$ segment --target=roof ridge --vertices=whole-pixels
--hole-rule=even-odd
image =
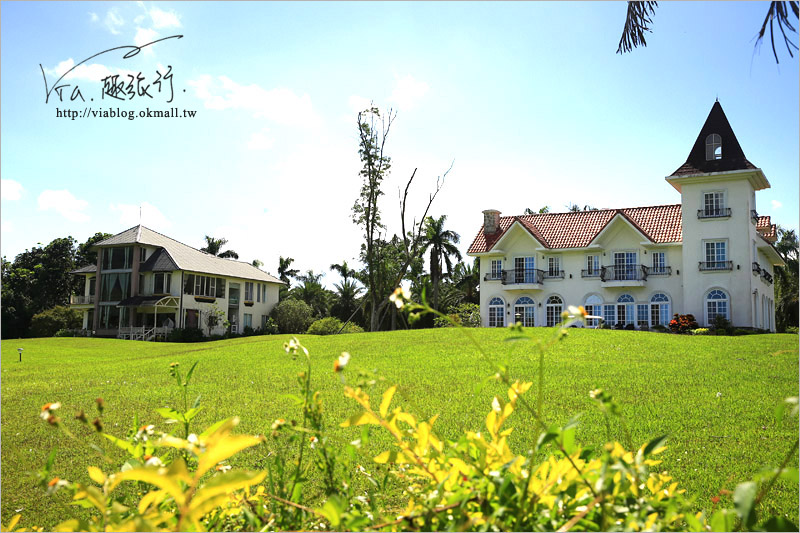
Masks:
[[[679,203],[672,204],[664,204],[649,206],[622,207],[618,208],[609,208],[597,209],[586,211],[569,211],[559,212],[537,213],[532,213],[520,215],[508,215],[502,216],[499,218],[512,219],[518,217],[554,215],[573,215],[590,213],[613,212],[635,209],[647,209],[663,207],[679,207],[683,205]]]

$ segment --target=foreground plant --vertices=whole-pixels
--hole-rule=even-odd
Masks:
[[[734,508],[695,512],[693,503],[668,473],[650,470],[659,465],[665,436],[634,448],[618,403],[607,392],[597,388],[589,393],[605,416],[608,442],[594,449],[576,445],[576,421],[560,426],[547,424],[542,400],[544,355],[549,347],[567,337],[567,327],[588,318],[583,308],[568,308],[550,340],[538,341],[520,327],[512,327],[512,341],[533,341],[539,357],[539,384],[511,378],[510,369],[497,363],[476,343],[493,372],[491,377],[507,385],[506,394],[492,398],[483,429],[465,432],[455,440],[443,438],[436,429],[437,416],[423,420],[396,401],[397,385],[387,387],[375,401],[368,391],[381,381],[370,374],[353,372],[350,354],[344,352],[332,362],[333,372],[343,383],[343,394],[359,407],[340,427],[362,427],[352,442],[341,442],[328,433],[322,397],[312,385],[310,353],[295,338],[285,344],[285,351],[304,365],[297,378],[300,394],[290,396],[302,413],[298,420],[279,418],[265,428],[280,452],[265,454],[262,470],[240,470],[227,464],[237,453],[269,440],[262,436],[234,435],[235,419],[219,422],[199,434],[188,434],[188,420],[184,420],[184,439],[156,431],[154,426],[135,423],[125,439],[103,433],[101,399],[93,427],[131,456],[120,468],[108,467],[114,462],[98,448],[104,468],[89,467],[90,483],[71,482],[52,476],[55,450],[39,475],[40,486],[51,494],[61,490],[71,491],[75,503],[93,511],[89,519],[71,519],[59,525],[57,530],[313,530],[497,530],[588,531],[657,530],[728,531],[739,529],[797,530],[793,522],[775,517],[760,520],[756,512],[760,502],[780,477],[797,482],[797,469],[787,468],[797,451],[797,441],[780,466],[733,490]],[[512,451],[513,429],[507,425],[519,410],[541,430],[535,443],[515,443],[514,449],[529,449],[523,456]],[[365,452],[371,425],[391,437],[391,446],[373,457]],[[391,300],[413,318],[434,310],[408,301],[408,295],[399,289]],[[57,415],[61,406],[58,402],[43,406],[40,418],[77,439]],[[194,367],[184,381],[174,365],[170,372],[184,392],[184,419],[189,411],[185,391]],[[788,409],[797,417],[797,399],[775,411],[779,421]],[[625,443],[611,440],[611,424],[620,424]],[[322,481],[323,495],[307,489],[313,475]],[[396,486],[402,503],[383,497]],[[121,488],[136,482],[142,497]],[[82,412],[75,418],[89,427],[88,417]],[[15,517],[9,527],[19,526]]]

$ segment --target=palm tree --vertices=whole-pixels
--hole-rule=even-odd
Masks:
[[[279,279],[285,283],[287,287],[290,285],[290,278],[293,278],[297,276],[299,272],[298,270],[289,268],[294,259],[290,257],[279,257],[278,275]]]
[[[779,239],[775,244],[776,249],[786,263],[786,267],[775,267],[775,314],[777,331],[785,331],[787,327],[798,327],[798,300],[800,267],[798,265],[798,237],[794,230],[790,230],[777,226],[776,233]]]
[[[321,283],[322,274],[315,274],[311,269],[304,274],[296,276],[300,283],[290,291],[291,297],[304,301],[313,309],[316,316],[321,317],[329,316],[329,309],[330,291],[326,290]]]
[[[207,235],[205,236],[206,246],[199,250],[221,258],[227,258],[238,259],[238,253],[232,250],[228,250],[221,252],[220,251],[224,245],[228,242],[226,238],[214,238]]]
[[[461,301],[478,304],[479,298],[478,289],[480,284],[479,265],[479,258],[476,258],[474,264],[470,265],[460,262],[454,266],[452,279],[453,284],[463,295]]]
[[[354,279],[344,279],[340,284],[333,284],[336,289],[335,301],[331,307],[331,315],[336,317],[343,321],[347,321],[353,314],[360,304],[359,298],[363,290]]]
[[[430,249],[430,270],[433,289],[433,308],[438,310],[438,301],[439,285],[442,275],[442,262],[446,264],[447,272],[452,272],[452,265],[450,257],[454,256],[460,261],[462,257],[460,252],[455,245],[459,243],[461,236],[450,230],[445,230],[444,226],[447,216],[443,215],[437,219],[429,216],[425,222],[425,234],[421,254]]]
[[[350,268],[346,261],[344,261],[340,264],[330,264],[330,271],[335,271],[341,276],[343,284],[348,282],[350,278],[356,278],[356,272],[354,269]]]

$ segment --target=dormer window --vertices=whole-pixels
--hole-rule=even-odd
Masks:
[[[717,134],[711,134],[706,137],[706,160],[708,161],[722,159],[722,149],[721,136]]]

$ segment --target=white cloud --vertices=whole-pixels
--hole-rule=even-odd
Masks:
[[[15,201],[21,198],[24,187],[18,182],[11,179],[0,179],[0,197],[2,200]]]
[[[159,34],[153,29],[137,27],[137,31],[133,41],[136,46],[142,46],[151,43],[159,38]],[[149,46],[142,49],[143,52],[148,55],[153,54],[153,46]]]
[[[116,35],[120,34],[119,28],[124,25],[124,20],[118,13],[116,9],[110,9],[107,13],[105,18],[104,23],[106,27],[112,34]]]
[[[310,97],[307,93],[299,96],[287,88],[278,88],[267,90],[255,84],[243,86],[224,76],[218,76],[216,79],[209,75],[201,75],[197,80],[189,80],[188,84],[194,88],[196,96],[204,102],[204,108],[218,110],[236,109],[252,112],[255,117],[263,117],[281,124],[315,126],[319,125],[320,120],[313,110]]]
[[[771,203],[773,210],[776,210],[782,207],[783,204],[779,201],[775,200],[772,200]]]
[[[265,128],[262,131],[253,133],[250,138],[247,145],[248,149],[253,150],[268,150],[273,146],[275,138],[267,135],[269,130]]]
[[[99,16],[95,13],[93,12],[89,12],[90,20],[92,22],[96,22],[99,20]]]
[[[395,75],[395,86],[388,100],[394,103],[397,107],[406,110],[414,108],[428,91],[430,86],[425,82],[417,80],[410,75],[400,78]]]
[[[42,211],[53,210],[60,214],[69,221],[76,222],[85,222],[91,218],[83,212],[88,206],[88,202],[77,198],[67,190],[45,190],[38,196],[38,209]]]
[[[349,97],[348,106],[353,113],[357,113],[369,108],[372,103],[372,101],[364,97],[357,95],[353,95]]]
[[[148,12],[153,22],[153,26],[157,28],[182,27],[178,16],[174,11],[166,12],[156,7],[154,7]]]
[[[127,227],[131,227],[140,224],[157,231],[165,231],[172,227],[172,222],[155,206],[147,202],[143,202],[141,206],[129,204],[111,204],[109,207],[112,212],[118,212],[120,215],[119,219],[122,226]],[[140,216],[140,208],[141,210],[141,219]]]
[[[108,67],[97,63],[92,64],[81,64],[67,75],[63,80],[82,79],[90,81],[98,81],[112,74]],[[46,73],[56,78],[60,78],[65,72],[70,71],[75,65],[73,58],[69,58],[61,62],[52,69],[44,68]]]

